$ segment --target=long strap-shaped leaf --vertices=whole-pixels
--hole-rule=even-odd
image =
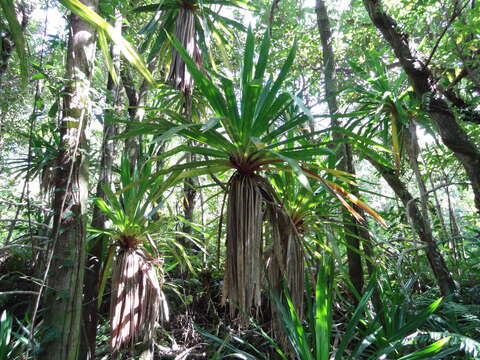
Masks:
[[[335,360],[342,360],[344,352],[347,346],[351,340],[355,332],[358,323],[367,303],[374,291],[376,284],[376,275],[373,275],[368,286],[359,303],[350,321],[347,325],[347,329],[338,348],[335,358]]]
[[[154,81],[153,77],[141,58],[129,42],[105,20],[94,11],[86,6],[78,0],[60,0],[60,2],[78,16],[95,28],[100,33],[102,32],[108,36],[118,47],[123,56],[142,74],[149,83],[153,83]],[[103,49],[103,53],[107,54],[109,50]],[[101,46],[105,46],[103,41],[99,41]]]
[[[196,84],[201,92],[208,100],[210,104],[218,115],[228,117],[228,109],[225,100],[216,85],[205,75],[201,72],[185,50],[180,42],[174,37],[167,34],[167,36],[184,61]]]

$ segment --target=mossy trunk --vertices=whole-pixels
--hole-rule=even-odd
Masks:
[[[88,165],[85,158],[86,149],[85,128],[87,124],[90,88],[90,84],[96,47],[96,35],[94,29],[74,14],[70,16],[69,35],[66,66],[68,82],[65,91],[61,132],[61,147],[57,160],[53,206],[55,212],[52,237],[53,257],[48,278],[48,289],[46,293],[45,310],[43,314],[45,329],[50,336],[50,340],[44,343],[38,359],[45,360],[77,360],[79,351],[83,285],[85,261],[86,229],[86,202],[88,195]],[[84,4],[96,12],[98,4],[97,0],[83,0]]]

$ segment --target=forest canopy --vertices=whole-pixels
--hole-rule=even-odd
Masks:
[[[113,359],[298,359],[302,360],[383,359],[480,359],[480,11],[476,0],[170,0],[129,2],[94,0],[0,0],[0,359],[68,360]]]

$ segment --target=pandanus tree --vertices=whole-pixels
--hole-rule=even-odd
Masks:
[[[335,212],[334,208],[337,204],[330,201],[336,196],[331,192],[342,190],[336,182],[355,184],[349,173],[316,164],[309,164],[305,171],[310,173],[311,177],[309,182],[313,192],[301,184],[291,172],[273,173],[269,174],[269,179],[281,204],[281,211],[276,210],[272,234],[272,249],[270,259],[270,268],[269,275],[271,286],[280,293],[287,291],[299,318],[303,319],[304,289],[304,273],[306,254],[314,252],[307,240],[314,234],[319,232],[319,227],[325,226],[322,219],[326,219]],[[335,163],[337,157],[332,153],[325,161]],[[322,178],[315,174],[319,169],[327,174]],[[351,208],[352,216],[360,216]],[[360,203],[362,207],[366,208],[366,204]],[[344,192],[348,197],[353,195]],[[272,310],[276,309],[272,303]]]
[[[279,202],[282,206],[269,207],[268,215],[271,221],[270,244],[266,251],[268,282],[273,293],[270,299],[270,304],[272,319],[272,328],[274,336],[284,349],[288,348],[287,341],[281,322],[276,303],[280,299],[288,298],[300,321],[303,319],[304,298],[305,252],[303,238],[307,230],[317,221],[312,221],[316,216],[314,208],[317,204],[317,197],[298,182],[291,172],[269,173],[269,180],[278,197]]]
[[[304,252],[302,240],[302,236],[308,223],[305,222],[307,214],[314,214],[313,209],[305,209],[308,203],[314,203],[307,200],[314,198],[313,194],[300,184],[291,173],[285,172],[283,173],[274,173],[269,175],[270,181],[282,204],[281,211],[276,211],[271,214],[273,230],[271,234],[272,241],[269,259],[269,280],[273,289],[280,293],[283,285],[290,295],[297,312],[301,319],[303,310],[304,282]]]
[[[161,287],[163,280],[159,275],[161,272],[159,255],[153,242],[148,237],[157,233],[164,224],[153,216],[157,210],[157,204],[166,189],[181,178],[177,171],[167,178],[163,176],[152,176],[152,162],[139,163],[132,172],[128,158],[123,156],[120,168],[120,189],[114,193],[109,187],[104,186],[106,201],[101,198],[96,199],[97,205],[111,223],[106,229],[92,229],[92,231],[108,235],[114,241],[107,252],[99,294],[99,304],[102,298],[107,276],[112,272],[112,291],[110,303],[111,337],[111,351],[116,352],[123,348],[132,347],[138,341],[147,342],[151,341],[153,328],[158,320],[168,320],[168,308]]]
[[[200,66],[202,62],[202,58],[211,57],[211,53],[208,49],[210,40],[216,41],[221,48],[230,42],[226,38],[233,36],[234,32],[239,30],[246,31],[245,27],[240,23],[232,19],[220,15],[219,10],[224,7],[249,8],[249,2],[244,0],[208,0],[204,1],[194,0],[166,0],[158,3],[138,7],[133,11],[139,13],[154,12],[152,18],[140,32],[145,35],[145,40],[141,47],[142,51],[150,50],[146,61],[151,61],[161,53],[170,52],[171,56],[168,61],[169,72],[168,70],[167,82],[187,95],[191,96],[194,80],[188,70],[182,57],[176,49],[171,47],[167,39],[167,34],[175,35],[191,58]],[[218,12],[214,9],[216,5]]]
[[[168,70],[166,82],[181,93],[179,100],[183,117],[192,118],[195,110],[193,101],[194,79],[188,70],[182,57],[175,48],[171,47],[166,35],[167,33],[175,36],[180,42],[187,53],[194,61],[198,68],[202,68],[202,62],[214,63],[212,53],[209,48],[212,41],[216,41],[221,49],[230,42],[226,39],[233,36],[235,30],[246,31],[242,24],[219,14],[221,7],[235,7],[248,8],[248,1],[242,0],[228,0],[224,1],[210,0],[205,1],[193,0],[166,0],[159,3],[138,7],[134,12],[154,12],[153,17],[141,31],[146,37],[141,50],[151,49],[148,58],[150,62],[161,54],[168,54],[172,56],[162,56],[165,60],[163,64]],[[192,222],[196,196],[197,178],[187,178],[184,182],[184,197],[183,201],[184,217],[188,222]],[[196,160],[195,154],[188,153],[188,161],[192,162]],[[183,227],[183,232],[190,233],[190,226],[186,223]]]
[[[317,155],[330,154],[329,150],[308,142],[300,143],[307,135],[286,136],[294,133],[309,118],[302,113],[292,117],[285,117],[285,111],[294,101],[294,97],[281,90],[295,56],[296,46],[293,46],[276,78],[266,77],[270,43],[268,31],[264,37],[256,58],[253,33],[250,29],[247,34],[239,90],[235,90],[233,81],[219,74],[212,73],[208,76],[200,71],[177,39],[172,39],[173,44],[184,60],[197,85],[199,92],[206,98],[213,114],[205,124],[195,124],[188,119],[166,109],[161,109],[162,117],[151,123],[138,123],[131,134],[146,133],[177,134],[203,145],[196,147],[181,145],[167,152],[162,156],[168,156],[184,151],[192,152],[206,159],[171,167],[169,171],[186,170],[185,174],[192,176],[211,174],[233,170],[227,185],[227,202],[226,263],[223,299],[230,301],[231,316],[235,315],[237,306],[243,315],[251,314],[252,309],[259,308],[261,303],[262,263],[262,231],[264,216],[264,205],[274,203],[277,195],[265,177],[266,172],[293,172],[303,186],[309,187],[307,176],[312,175],[302,170],[302,162],[312,161]],[[340,198],[339,188],[333,188]]]

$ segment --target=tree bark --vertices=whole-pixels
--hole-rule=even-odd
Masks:
[[[337,89],[337,84],[335,68],[335,60],[331,42],[332,37],[329,19],[326,7],[323,0],[316,0],[317,24],[321,39],[323,54],[325,85],[326,98],[331,118],[331,123],[334,128],[342,126],[336,117],[338,110],[338,106],[336,97]],[[360,233],[358,228],[360,225],[346,209],[342,209],[342,214],[344,226],[344,234],[347,244],[347,253],[349,273],[350,279],[359,295],[363,292],[364,279],[361,255],[360,254],[360,238],[366,235],[368,241],[369,236],[368,231]],[[355,171],[350,146],[343,142],[343,135],[333,130],[333,140],[340,145],[337,153],[339,160],[337,168],[355,175]],[[359,299],[355,297],[357,304]]]
[[[95,355],[98,318],[97,301],[101,271],[101,264],[102,252],[105,242],[108,242],[108,236],[101,235],[96,238],[87,258],[84,286],[83,322],[80,354],[79,359],[84,360],[93,360]],[[121,84],[115,84],[110,74],[107,81],[107,107],[104,112],[103,137],[101,148],[101,158],[99,179],[96,190],[96,198],[106,199],[103,186],[109,187],[112,181],[112,168],[114,161],[115,146],[113,138],[117,133],[118,125],[113,121],[118,107],[121,88]],[[105,229],[106,216],[95,203],[93,209],[91,227],[97,229]],[[112,45],[111,52],[115,70],[118,73],[120,69],[120,53],[117,46]],[[122,18],[120,12],[116,11],[114,28],[121,32]]]
[[[429,214],[428,211],[428,197],[426,185],[423,179],[420,169],[418,161],[419,148],[418,139],[416,133],[416,125],[413,120],[410,120],[408,131],[407,129],[405,129],[406,143],[406,148],[409,159],[410,164],[415,176],[419,192],[420,198],[421,207],[422,215],[425,221],[427,230],[430,234],[430,237],[432,232]]]
[[[426,222],[412,195],[411,195],[406,186],[396,174],[394,170],[385,166],[366,156],[367,160],[372,164],[386,181],[404,205],[408,216],[411,220],[415,230],[418,235],[420,240],[425,243],[426,247],[425,249],[428,261],[433,271],[434,276],[440,289],[442,296],[447,296],[455,290],[455,285],[444,260],[434,240]]]
[[[137,91],[131,74],[127,64],[122,64],[121,69],[121,76],[128,102],[128,110],[130,121],[137,122],[142,121],[144,114],[144,109],[140,108],[143,106],[143,97]],[[129,137],[125,139],[125,153],[127,154],[130,161],[132,173],[135,167],[139,157],[140,145],[138,137]],[[126,131],[131,130],[131,126],[127,125]]]
[[[120,70],[120,74],[122,82],[128,102],[128,111],[131,122],[141,122],[145,114],[145,109],[143,108],[148,90],[148,82],[144,79],[137,91],[137,88],[130,72],[129,64],[123,62]],[[138,137],[129,137],[125,139],[125,151],[128,155],[131,165],[131,171],[135,168],[137,162],[140,154],[140,143]],[[156,58],[148,66],[149,71],[153,71],[156,64]],[[131,125],[127,125],[126,132],[132,129]]]
[[[436,86],[436,82],[432,73],[415,52],[410,47],[407,35],[400,30],[396,23],[383,9],[381,0],[362,0],[373,23],[380,31],[385,39],[390,45],[410,80],[418,97],[435,125],[444,143],[462,164],[471,182],[474,195],[476,208],[480,213],[480,153],[476,145],[457,123],[453,112],[449,105],[442,97]]]
[[[63,112],[60,132],[61,138],[61,146],[57,159],[57,170],[55,176],[55,186],[53,202],[54,215],[53,230],[53,256],[48,279],[48,290],[46,296],[44,318],[46,331],[52,336],[51,340],[45,343],[39,358],[43,360],[77,360],[79,351],[83,280],[84,276],[86,233],[86,202],[88,195],[88,165],[85,157],[86,147],[85,131],[88,115],[90,84],[95,54],[96,34],[93,28],[75,15],[71,15],[70,20],[66,67],[68,83],[65,90]],[[83,4],[96,11],[98,4],[97,0],[83,0]]]

